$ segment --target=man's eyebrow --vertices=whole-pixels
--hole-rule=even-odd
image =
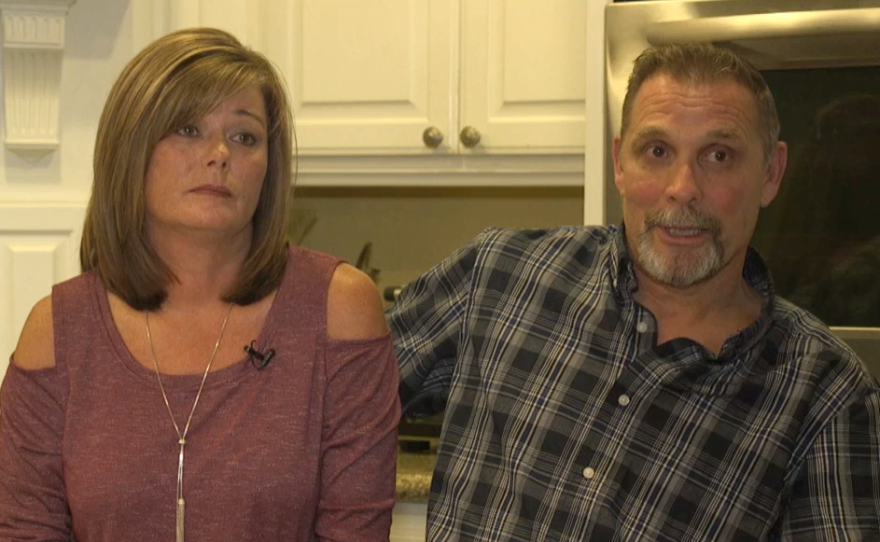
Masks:
[[[668,132],[659,127],[648,127],[633,134],[631,141],[631,145],[637,147],[643,144],[647,141],[655,139],[664,140],[668,138]],[[707,138],[712,140],[740,142],[745,139],[739,131],[730,129],[718,129],[710,131],[706,135]]]
[[[245,109],[239,109],[235,111],[235,115],[246,116],[250,117],[258,121],[265,129],[266,125],[266,120],[257,114],[252,112]]]
[[[649,140],[656,139],[666,139],[667,135],[667,132],[661,128],[657,127],[647,127],[633,134],[631,141],[631,145],[638,146]]]
[[[719,129],[711,131],[707,134],[710,139],[724,140],[731,141],[743,141],[744,139],[742,135],[738,131],[734,130],[724,129]]]

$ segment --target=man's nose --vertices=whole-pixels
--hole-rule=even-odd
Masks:
[[[701,188],[697,178],[697,174],[694,164],[689,161],[682,161],[674,164],[669,174],[670,176],[666,191],[666,195],[669,201],[680,204],[690,204],[699,201],[702,195]]]

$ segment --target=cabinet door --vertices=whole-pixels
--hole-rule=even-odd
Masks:
[[[460,120],[461,130],[469,126],[479,133],[481,142],[469,150],[462,144],[462,152],[519,153],[583,153],[584,143],[586,17],[586,2],[581,0],[461,0],[462,27],[461,44],[462,82]],[[594,92],[602,92],[602,81],[594,81]]]
[[[300,153],[307,154],[448,153],[451,115],[450,98],[452,48],[451,43],[453,0],[276,0],[266,23],[265,45],[268,56],[278,63],[291,90]],[[445,138],[436,151],[423,142],[423,131],[434,126]]]

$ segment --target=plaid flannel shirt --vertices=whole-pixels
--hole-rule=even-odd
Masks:
[[[794,540],[849,541],[880,540],[880,390],[860,360],[812,315],[773,295],[769,272],[759,255],[751,249],[742,275],[764,298],[762,315],[753,324],[728,338],[717,357],[689,338],[657,345],[654,315],[633,300],[636,281],[621,232],[616,227],[570,227],[536,231],[487,230],[408,287],[388,314],[401,370],[401,398],[408,415],[427,415],[446,409],[429,502],[428,540],[527,541],[723,541]]]

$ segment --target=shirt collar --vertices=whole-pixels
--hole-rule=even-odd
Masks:
[[[748,326],[726,340],[718,359],[729,358],[753,346],[770,328],[775,301],[775,291],[772,276],[764,259],[755,248],[750,246],[747,251],[742,274],[748,285],[762,296],[762,311],[758,319]],[[611,254],[610,269],[615,295],[622,301],[631,301],[638,285],[631,258],[626,244],[625,225],[612,227],[610,248]]]

